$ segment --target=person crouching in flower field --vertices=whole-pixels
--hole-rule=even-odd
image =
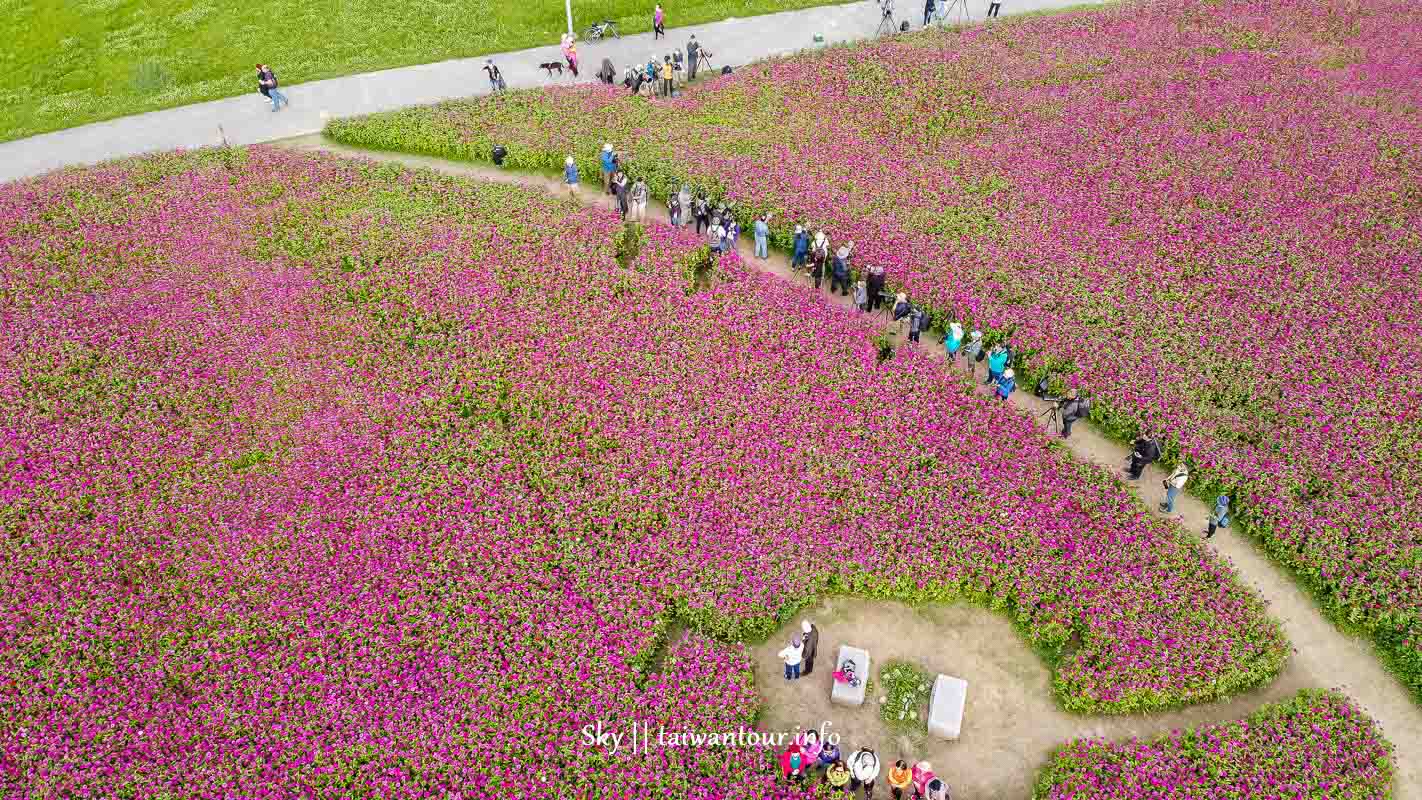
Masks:
[[[842,757],[841,751],[835,743],[826,741],[822,745],[817,761],[818,766],[826,769],[835,763],[840,761]]]
[[[834,790],[850,792],[849,784],[851,779],[850,771],[841,758],[837,759],[826,768],[825,782]]]
[[[792,743],[787,748],[779,757],[779,762],[782,773],[787,780],[797,783],[803,784],[814,759],[808,757],[798,744]]]

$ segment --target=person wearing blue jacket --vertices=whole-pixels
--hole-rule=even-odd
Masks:
[[[1014,370],[1008,368],[997,379],[996,393],[1002,401],[1006,401],[1015,388]]]
[[[769,233],[768,222],[771,215],[767,213],[756,218],[753,228],[755,247],[755,257],[762,259],[768,259],[768,237]]]
[[[578,169],[572,156],[568,156],[565,161],[564,180],[565,185],[568,187],[571,197],[576,201],[579,181]]]
[[[1208,528],[1204,538],[1212,538],[1218,528],[1229,526],[1229,498],[1225,495],[1219,495],[1214,507],[1210,513],[1208,521]]]
[[[797,270],[805,266],[810,242],[809,234],[804,230],[802,226],[798,225],[795,228],[795,233],[793,243],[792,259],[791,266],[792,270]]]
[[[616,169],[616,158],[612,144],[608,143],[604,145],[600,155],[600,163],[603,185],[603,189],[605,193],[610,193],[611,189],[611,178]]]
[[[988,376],[985,383],[990,384],[996,383],[1004,373],[1010,357],[1010,351],[1005,344],[999,343],[990,350],[987,357]]]
[[[849,261],[854,245],[852,240],[847,245],[839,247],[832,262],[831,282],[829,291],[832,295],[838,285],[842,296],[849,296],[850,272]]]

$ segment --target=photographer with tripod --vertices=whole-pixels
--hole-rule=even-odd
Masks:
[[[1159,446],[1153,436],[1143,430],[1141,434],[1134,440],[1132,450],[1126,470],[1127,476],[1130,480],[1138,480],[1146,466],[1159,460],[1162,454]]]
[[[879,25],[875,36],[881,36],[886,33],[893,34],[897,29],[893,19],[893,0],[879,0],[879,7],[881,14]]]
[[[1080,396],[1077,388],[1072,388],[1065,397],[1057,401],[1057,407],[1060,413],[1061,433],[1062,438],[1069,438],[1072,426],[1075,422],[1088,416],[1090,409],[1089,400]]]

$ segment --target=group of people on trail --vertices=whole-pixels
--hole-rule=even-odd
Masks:
[[[871,747],[864,746],[845,755],[845,751],[832,741],[821,742],[818,731],[811,729],[800,732],[788,747],[777,756],[782,777],[789,782],[804,786],[819,780],[832,791],[850,794],[862,790],[865,800],[872,800],[876,788],[882,779],[888,786],[892,800],[952,800],[946,781],[936,775],[929,761],[919,761],[910,766],[906,760],[899,759],[885,772],[879,756]]]

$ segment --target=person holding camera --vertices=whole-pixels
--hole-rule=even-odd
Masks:
[[[943,341],[946,355],[950,363],[956,365],[959,352],[963,342],[964,336],[964,332],[962,327],[958,322],[954,321],[949,324],[948,330],[945,332]]]
[[[814,280],[815,289],[820,289],[824,276],[830,265],[829,242],[823,230],[816,232],[810,258],[811,268],[811,276]]]
[[[809,250],[810,237],[801,225],[796,225],[794,234],[791,267],[792,271],[797,271],[805,266],[806,260]]]
[[[1005,343],[998,343],[989,350],[987,357],[987,368],[988,374],[985,383],[990,385],[997,383],[1003,374],[1010,360],[1010,347]]]
[[[920,335],[922,330],[927,327],[927,316],[923,310],[916,306],[912,306],[908,315],[909,328],[908,339],[910,342],[917,343],[920,341]]]
[[[1057,403],[1061,422],[1061,438],[1069,438],[1072,426],[1077,420],[1087,417],[1091,408],[1088,399],[1080,397],[1077,388],[1073,388]]]
[[[830,293],[834,293],[837,285],[841,291],[841,296],[848,296],[850,272],[849,260],[855,243],[851,241],[837,249],[832,266]]]
[[[753,231],[755,247],[754,253],[756,257],[763,260],[768,258],[768,241],[769,231],[768,222],[772,215],[770,212],[759,216],[754,220]]]
[[[1189,478],[1189,472],[1184,463],[1179,463],[1162,484],[1166,492],[1165,499],[1159,504],[1159,510],[1164,513],[1173,513],[1176,499],[1183,490]]]
[[[882,305],[884,288],[885,275],[883,266],[877,264],[868,267],[866,280],[869,297],[869,306],[868,311],[876,311]]]
[[[1127,476],[1130,480],[1138,480],[1146,466],[1158,460],[1161,456],[1160,447],[1153,437],[1144,431],[1134,441],[1128,465],[1126,470]]]
[[[689,39],[686,49],[688,66],[688,82],[695,80],[701,53],[700,44],[698,43],[694,34],[692,34]]]

